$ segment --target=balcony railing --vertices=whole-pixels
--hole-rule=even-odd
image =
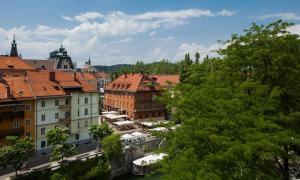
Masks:
[[[18,128],[14,128],[5,130],[1,130],[0,133],[0,135],[19,135],[19,136],[23,134],[24,132],[24,127],[20,127]]]
[[[157,110],[161,110],[165,109],[165,106],[163,104],[155,103],[138,103],[137,102],[136,107],[134,111],[136,112],[143,111],[150,111]]]
[[[70,116],[68,117],[59,118],[59,122],[62,123],[66,123],[64,124],[69,123],[71,122],[71,117]]]
[[[59,109],[62,110],[70,110],[71,109],[71,105],[70,104],[68,105],[59,105]]]
[[[8,118],[6,119],[10,118],[19,117],[23,118],[24,116],[24,111],[19,111],[15,112],[9,111],[11,112],[0,112],[0,116],[3,120],[3,118]]]

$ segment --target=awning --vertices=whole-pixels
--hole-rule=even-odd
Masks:
[[[158,154],[151,154],[142,158],[138,159],[134,161],[133,162],[134,165],[141,166],[145,166],[153,164],[163,159],[163,157],[167,156],[168,155],[164,153],[160,153]]]
[[[158,131],[162,132],[167,131],[167,128],[163,127],[157,127],[149,130],[154,131]]]
[[[127,125],[134,124],[134,122],[130,121],[119,121],[115,122],[112,122],[115,124],[119,126]]]

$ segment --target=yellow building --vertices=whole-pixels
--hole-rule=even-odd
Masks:
[[[3,77],[1,72],[0,74],[0,144],[4,144],[6,136],[15,135],[21,137],[28,136],[32,138],[35,143],[35,101],[33,93],[31,90],[30,86],[26,77]]]

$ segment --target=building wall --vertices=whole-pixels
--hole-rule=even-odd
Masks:
[[[34,99],[30,100],[29,100],[17,102],[12,102],[10,103],[5,107],[4,103],[0,109],[0,113],[12,113],[12,116],[8,117],[4,115],[0,115],[0,144],[4,144],[5,142],[5,137],[11,135],[18,135],[22,137],[27,136],[31,137],[34,141],[35,139],[35,103]],[[29,105],[30,108],[21,110],[17,112],[14,111],[15,106],[9,106],[14,104],[18,104],[20,105],[24,104]],[[18,127],[15,127],[16,122],[18,125]],[[28,120],[27,124],[26,125],[26,120]]]
[[[51,129],[57,127],[63,128],[65,127],[69,127],[70,125],[71,124],[66,121],[60,121],[60,119],[66,119],[66,112],[70,112],[71,106],[71,98],[67,96],[63,96],[65,97],[57,97],[37,99],[36,104],[36,124],[37,122],[36,131],[36,136],[37,134],[36,143],[37,141],[36,148],[37,150],[44,149],[41,147],[41,143],[43,140],[47,144],[46,141],[46,133]],[[42,128],[45,128],[45,132],[44,134],[40,133]],[[69,99],[69,106],[66,106],[66,100]],[[58,100],[58,105],[54,105],[56,100]],[[45,102],[45,107],[42,107],[42,102]],[[45,115],[45,120],[42,120],[42,115]],[[54,117],[56,113],[58,113],[58,117]],[[47,145],[44,147],[45,148],[47,148]],[[68,108],[61,107],[64,106]]]
[[[105,95],[104,106],[105,110],[109,111],[112,110],[117,111],[122,114],[127,114],[130,118],[134,120],[143,119],[148,119],[152,118],[159,119],[163,119],[165,116],[165,107],[161,104],[155,101],[155,97],[160,95],[160,91],[143,91],[132,93],[134,92],[120,91],[105,91]]]
[[[127,114],[131,119],[134,119],[134,114],[135,104],[134,97],[134,93],[123,91],[105,91],[104,100],[104,106],[105,110],[110,111],[110,110],[119,111],[119,113],[123,114]]]
[[[98,124],[99,112],[99,94],[97,93],[83,93],[75,92],[77,93],[72,93],[72,100],[71,121],[71,129],[70,127],[71,133],[69,140],[70,142],[83,141],[89,139],[90,139],[89,132],[88,130],[91,124]],[[87,111],[87,114],[84,112]],[[77,133],[77,138],[76,136]]]

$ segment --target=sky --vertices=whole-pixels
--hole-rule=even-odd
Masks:
[[[0,54],[9,53],[12,39],[15,34],[18,45],[18,49],[24,59],[47,59],[50,52],[58,49],[62,43],[79,68],[90,58],[93,65],[106,65],[136,63],[139,59],[147,63],[164,59],[174,62],[183,59],[185,53],[190,53],[192,57],[196,52],[200,52],[202,58],[206,56],[217,56],[216,50],[225,46],[220,41],[228,40],[233,33],[241,33],[254,22],[258,24],[266,24],[281,19],[296,24],[289,30],[293,33],[300,34],[300,0],[294,0],[178,0],[25,0],[1,0],[0,12]]]

